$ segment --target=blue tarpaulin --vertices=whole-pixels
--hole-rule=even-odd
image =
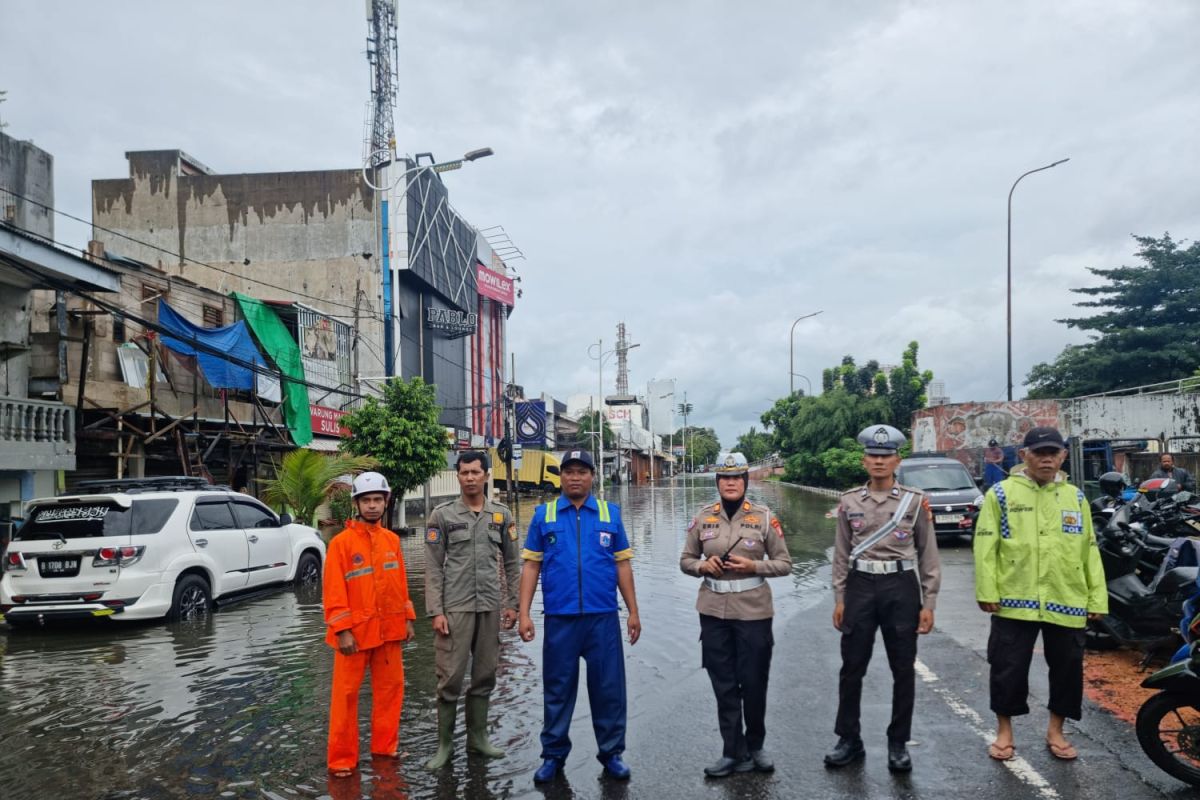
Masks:
[[[162,335],[162,344],[179,355],[196,357],[205,380],[214,388],[254,390],[256,385],[255,371],[246,365],[253,364],[261,368],[266,368],[265,361],[258,350],[244,321],[217,328],[204,328],[189,322],[160,298],[158,305],[159,324],[175,336]]]

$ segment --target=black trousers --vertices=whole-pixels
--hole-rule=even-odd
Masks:
[[[1081,719],[1083,684],[1083,660],[1086,637],[1085,628],[1072,628],[1044,622],[1018,620],[992,615],[987,653],[990,666],[990,703],[993,713],[1004,716],[1028,715],[1028,677],[1035,643],[1040,630],[1042,637],[1045,659],[1049,669],[1049,699],[1047,707],[1053,713],[1075,720]]]
[[[707,670],[717,703],[719,725],[723,741],[723,756],[742,760],[751,752],[762,749],[765,738],[765,716],[769,669],[774,644],[771,618],[751,621],[719,618],[700,614],[702,666]]]
[[[841,642],[842,665],[839,677],[839,703],[834,732],[843,737],[859,737],[862,683],[871,658],[877,629],[881,631],[893,680],[891,720],[886,732],[889,742],[907,742],[910,737],[915,695],[915,662],[917,651],[917,629],[921,604],[921,591],[915,571],[878,575],[851,571],[847,578]]]

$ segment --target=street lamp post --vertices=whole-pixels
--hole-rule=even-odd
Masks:
[[[604,414],[603,381],[602,372],[604,359],[618,351],[615,349],[603,352],[602,338],[594,345],[590,345],[588,349],[590,356],[598,360],[598,400],[600,407],[598,422],[599,438],[599,462],[598,467],[600,480],[598,497],[604,500],[603,432],[604,428]],[[636,344],[629,345],[624,349],[629,350],[640,346],[640,342]],[[596,347],[596,356],[591,356],[591,347]]]
[[[381,174],[386,176],[387,169],[397,159],[393,141],[391,147],[376,150],[367,157],[362,169],[364,183],[372,189],[381,226],[378,230],[381,256],[380,261],[383,274],[384,314],[384,370],[388,377],[400,372],[395,363],[399,349],[396,345],[396,317],[394,310],[398,304],[398,283],[393,277],[389,254],[391,250],[388,220],[389,214],[388,193],[395,189],[402,181],[406,182],[402,196],[407,197],[407,179],[409,175],[424,170],[431,170],[438,173],[460,169],[464,164],[495,154],[491,147],[484,147],[469,151],[460,158],[451,161],[422,165],[418,164],[402,172],[394,181],[382,180],[378,186],[372,182],[372,175],[378,180]]]
[[[1012,350],[1012,270],[1011,266],[1012,222],[1012,199],[1015,189],[1022,179],[1034,173],[1050,169],[1070,160],[1069,158],[1064,158],[1047,165],[1029,171],[1019,176],[1013,184],[1008,195],[1007,230],[1007,289],[1006,293],[1007,301],[1006,305],[1007,343],[1007,401],[1013,401]]]
[[[794,394],[794,330],[799,321],[820,315],[824,311],[817,311],[797,318],[792,324],[789,335],[789,395]],[[811,381],[810,383],[810,395],[811,393]]]

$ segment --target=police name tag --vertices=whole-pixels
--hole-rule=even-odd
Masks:
[[[1081,534],[1083,531],[1083,523],[1081,511],[1065,510],[1062,513],[1062,528],[1064,533],[1073,534]]]
[[[705,541],[710,540],[717,538],[719,531],[715,529],[706,529],[701,532],[700,537],[699,537],[701,541]]]

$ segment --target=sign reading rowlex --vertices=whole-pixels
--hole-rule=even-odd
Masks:
[[[449,333],[453,337],[472,335],[477,331],[478,316],[476,313],[430,306],[426,310],[425,328]]]
[[[479,294],[497,301],[508,306],[513,306],[515,302],[513,279],[477,263],[477,289]]]

